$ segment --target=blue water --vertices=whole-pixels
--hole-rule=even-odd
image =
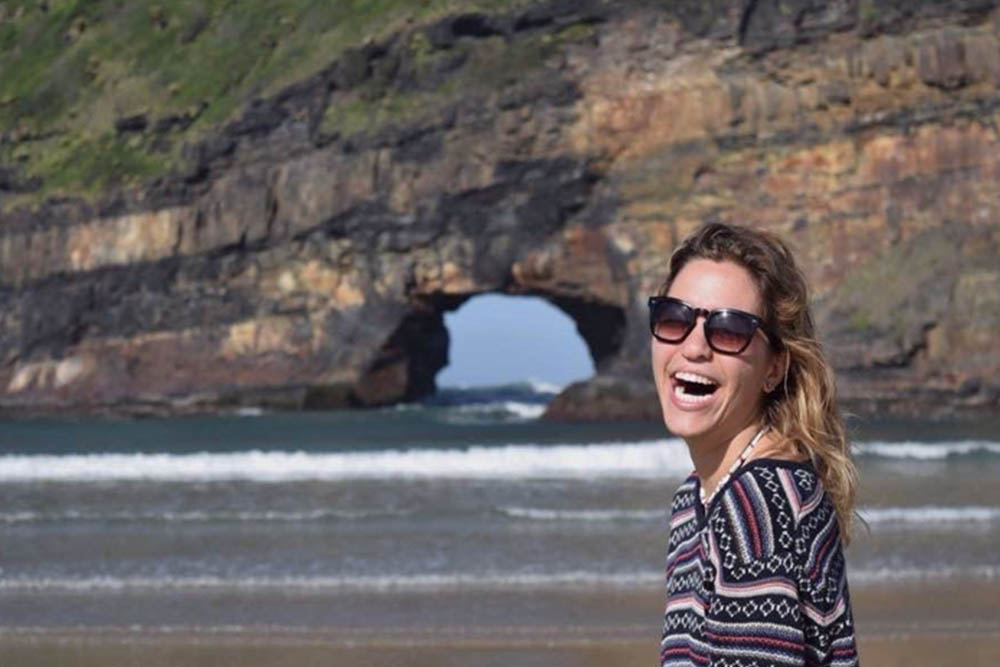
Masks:
[[[488,389],[446,391],[422,405],[357,412],[270,414],[253,411],[221,416],[128,420],[91,419],[0,422],[0,628],[218,627],[376,625],[387,619],[350,614],[376,598],[397,600],[374,614],[400,614],[404,598],[567,590],[656,591],[660,585],[670,496],[691,467],[685,446],[654,423],[560,424],[538,420],[553,390],[526,384]],[[959,577],[995,581],[1000,575],[995,554],[1000,543],[1000,433],[993,424],[941,425],[885,422],[851,425],[862,478],[860,513],[869,522],[847,554],[852,584]]]

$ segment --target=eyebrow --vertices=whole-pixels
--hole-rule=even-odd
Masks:
[[[700,310],[705,310],[710,312],[718,310],[735,310],[749,314],[759,318],[763,321],[765,320],[765,316],[756,312],[755,311],[735,306],[718,306],[710,308],[701,306],[676,296],[670,295],[669,293],[659,294],[658,296],[673,298],[692,308]]]

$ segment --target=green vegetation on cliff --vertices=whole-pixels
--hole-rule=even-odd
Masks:
[[[593,34],[593,26],[572,24],[564,27],[510,41],[499,35],[478,39],[476,44],[455,44],[446,49],[433,49],[424,32],[416,31],[407,34],[405,48],[412,70],[413,88],[404,91],[382,88],[377,84],[352,92],[326,109],[320,128],[321,134],[349,136],[375,131],[386,124],[416,122],[439,117],[443,108],[462,99],[483,91],[498,91],[515,85],[532,70],[552,56],[568,43],[589,39]]]
[[[457,11],[484,10],[501,11],[523,4],[526,0],[381,0],[330,2],[315,0],[186,0],[178,2],[147,0],[19,0],[0,2],[0,168],[19,175],[3,203],[4,208],[54,195],[95,195],[112,186],[133,184],[176,169],[184,160],[182,149],[238,115],[249,101],[270,95],[325,68],[348,49]],[[332,112],[326,123],[348,131],[376,117],[369,101],[357,100],[352,107]],[[379,106],[382,116],[405,108],[409,99],[403,96]],[[422,34],[412,40],[412,47],[430,57],[430,45],[421,42]],[[144,131],[159,123],[159,132]]]

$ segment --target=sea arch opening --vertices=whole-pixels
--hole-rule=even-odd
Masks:
[[[591,377],[596,370],[594,360],[574,318],[545,299],[538,296],[483,293],[471,297],[453,311],[443,314],[449,337],[447,364],[437,375],[436,383],[439,388],[489,386],[526,382],[549,387],[562,387],[572,382]]]
[[[456,385],[495,381],[498,377],[468,375],[464,378],[456,373],[466,363],[461,361],[463,342],[455,352],[453,337],[445,321],[446,314],[455,313],[455,317],[468,317],[467,311],[458,312],[466,302],[470,302],[473,316],[482,306],[496,311],[494,298],[513,300],[498,302],[511,305],[501,311],[513,313],[491,323],[489,318],[478,317],[478,326],[493,327],[495,331],[513,341],[538,334],[537,326],[530,323],[531,318],[546,317],[555,338],[564,351],[583,344],[585,351],[584,359],[580,359],[579,350],[570,355],[560,386],[579,378],[585,380],[599,374],[613,364],[621,349],[626,332],[626,313],[622,307],[573,296],[535,292],[482,291],[462,294],[435,293],[412,300],[410,311],[399,323],[365,371],[341,399],[332,392],[312,391],[314,406],[335,404],[347,407],[369,407],[422,400],[435,394],[440,386],[453,381]],[[475,354],[487,354],[513,365],[514,357],[531,359],[532,354],[552,346],[525,343],[502,356],[473,334],[471,344]],[[526,377],[511,380],[546,380],[545,376],[533,371],[522,371]],[[455,365],[451,373],[441,373],[450,365]]]

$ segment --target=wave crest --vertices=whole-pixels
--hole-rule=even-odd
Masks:
[[[538,508],[511,506],[498,507],[500,513],[512,518],[536,520],[579,521],[594,521],[598,522],[615,521],[640,521],[663,520],[668,519],[668,509],[641,510],[607,509],[575,510]]]
[[[0,482],[141,480],[191,482],[245,480],[263,482],[318,480],[407,478],[580,478],[607,477],[649,478],[686,474],[692,468],[686,447],[679,439],[631,443],[547,445],[528,444],[491,447],[475,446],[464,449],[422,449],[332,453],[264,451],[226,453],[156,454],[22,455],[0,456]]]
[[[895,459],[911,459],[921,461],[940,460],[968,456],[1000,456],[1000,443],[988,441],[967,440],[965,441],[934,443],[908,442],[872,442],[855,444],[853,448],[856,455],[880,458]]]
[[[117,576],[111,575],[88,577],[10,577],[0,580],[0,592],[38,592],[59,593],[145,591],[219,591],[304,593],[353,592],[375,593],[462,590],[566,590],[567,586],[598,589],[651,589],[663,583],[663,573],[657,570],[616,572],[578,570],[548,573],[520,572],[483,572],[340,576],[336,575],[290,576]],[[978,565],[959,567],[931,564],[921,568],[875,567],[853,569],[850,573],[851,585],[881,584],[886,582],[967,580],[992,581],[1000,578],[1000,568],[994,565]]]
[[[422,478],[524,479],[541,478],[656,478],[685,476],[693,469],[685,443],[676,438],[633,442],[547,445],[539,444],[512,444],[496,446],[472,446],[462,449],[410,449],[348,452],[260,451],[179,454],[163,453],[105,453],[58,455],[0,455],[0,482],[138,480],[192,482],[245,480],[259,482],[277,482],[314,480]],[[877,442],[854,445],[858,456],[921,462],[941,461],[957,457],[1000,457],[1000,442],[966,441],[948,443]]]

